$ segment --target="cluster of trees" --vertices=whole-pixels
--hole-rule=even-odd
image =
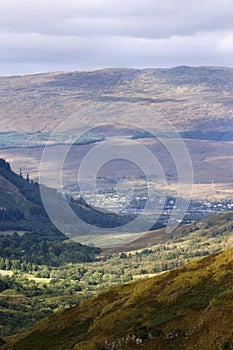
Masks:
[[[65,282],[61,289],[57,283],[57,285],[51,284],[52,285],[42,284],[40,285],[33,280],[27,278],[20,273],[15,273],[11,276],[0,277],[0,317],[2,326],[0,330],[1,337],[24,331],[26,329],[33,325],[36,321],[44,317],[67,307],[73,306],[79,303],[80,297],[74,294],[71,295],[69,287],[65,288]]]
[[[5,208],[1,208],[3,209],[0,209],[0,221],[13,221],[24,220],[25,218],[24,213],[20,210],[16,208],[8,209],[7,211]]]
[[[37,232],[27,232],[20,236],[16,231],[11,235],[0,235],[0,246],[1,256],[3,259],[16,260],[18,259],[25,262],[43,265],[58,266],[67,263],[74,262],[90,262],[96,259],[95,255],[100,253],[100,249],[94,247],[84,246],[73,241],[65,242],[66,237],[61,234],[51,232],[49,235],[47,232]]]
[[[0,270],[10,270],[26,272],[34,272],[38,270],[38,265],[30,262],[23,261],[19,259],[12,259],[0,257]]]
[[[122,226],[128,223],[131,219],[129,216],[123,215],[118,215],[114,213],[104,213],[93,208],[88,205],[82,197],[76,200],[74,200],[71,196],[71,204],[70,202],[71,207],[75,213],[81,220],[97,227],[108,228],[112,228]]]

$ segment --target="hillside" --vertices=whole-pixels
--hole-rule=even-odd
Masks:
[[[153,349],[208,350],[233,349],[233,335],[232,331],[233,323],[232,281],[233,275],[233,248],[203,259],[195,260],[185,266],[153,278],[113,288],[91,300],[83,301],[80,305],[42,320],[26,333],[9,338],[7,345],[2,345],[1,350],[43,350],[48,348],[54,350],[135,349]]]
[[[144,237],[140,240],[128,245],[99,253],[99,249],[72,244],[65,244],[64,236],[60,235],[60,240],[54,235],[39,232],[24,234],[21,238],[16,234],[0,237],[0,249],[2,257],[0,259],[0,336],[7,336],[24,331],[34,325],[36,321],[68,306],[77,305],[80,300],[88,298],[110,288],[115,285],[121,285],[133,280],[144,279],[184,265],[197,257],[207,256],[228,248],[232,247],[232,234],[233,220],[232,212],[227,212],[207,219],[207,220],[190,225],[183,226],[176,230],[174,235],[161,235],[161,230],[152,232],[148,242]],[[127,247],[135,250],[126,253]],[[22,256],[22,251],[26,248],[26,252]],[[135,243],[139,245],[136,251]]]
[[[233,169],[232,147],[233,135],[233,69],[217,67],[191,67],[184,66],[167,69],[99,69],[92,71],[60,72],[24,76],[0,77],[0,141],[1,156],[7,158],[18,173],[21,166],[32,178],[38,180],[41,155],[47,142],[54,147],[56,153],[65,145],[74,143],[80,130],[88,129],[87,133],[82,141],[72,147],[64,164],[64,185],[76,185],[76,163],[78,168],[83,156],[98,142],[114,135],[119,137],[123,146],[129,137],[137,138],[138,126],[148,131],[152,129],[163,130],[165,120],[170,122],[182,136],[192,159],[194,174],[193,199],[207,199],[211,201],[232,197],[233,191],[231,177]],[[157,139],[145,138],[145,134],[138,141],[152,150],[158,159],[167,177],[169,184],[166,188],[171,196],[176,196],[177,179],[175,166]],[[114,161],[106,171],[110,181],[120,174],[121,177],[134,175],[138,181],[138,176],[132,169]],[[50,187],[56,187],[57,174],[53,166],[46,164]],[[50,141],[51,133],[62,124],[58,131]],[[116,121],[121,124],[116,127]],[[99,126],[94,131],[90,129]]]
[[[193,224],[183,225],[179,226],[170,234],[166,232],[166,228],[162,228],[157,230],[154,230],[143,233],[140,237],[133,241],[127,244],[116,247],[102,248],[102,251],[106,253],[111,253],[128,252],[152,247],[165,242],[173,241],[174,243],[196,239],[203,239],[205,244],[209,241],[211,246],[213,246],[213,239],[227,238],[229,235],[229,242],[231,241],[233,225],[233,211],[227,211],[227,212],[211,216],[205,219],[200,221]]]
[[[205,131],[221,130],[220,131],[232,130],[232,116],[233,69],[229,68],[207,67],[191,67],[184,66],[168,69],[101,69],[92,71],[62,72],[43,74],[0,78],[0,131],[53,131],[55,127],[64,121],[64,116],[76,115],[80,116],[79,126],[88,125],[99,122],[101,118],[101,110],[106,104],[109,111],[107,123],[115,119],[118,114],[117,105],[121,103],[121,109],[126,111],[124,118],[121,122],[132,123],[139,118],[139,121],[143,127],[151,127],[151,120],[141,115],[134,116],[130,113],[132,105],[149,107],[160,114],[165,114],[169,121],[180,131],[194,130]],[[17,127],[14,123],[17,115]],[[73,125],[68,125],[68,126],[71,130]]]
[[[36,223],[40,220],[42,225],[52,227],[43,208],[40,195],[40,191],[38,183],[31,181],[29,178],[25,179],[21,174],[19,175],[12,171],[10,164],[3,159],[0,159],[0,209],[0,230],[15,229],[25,229],[38,228]]]
[[[57,266],[64,263],[83,261],[93,261],[95,253],[99,253],[99,249],[85,246],[70,240],[53,225],[44,209],[40,193],[40,188],[37,182],[34,182],[29,179],[25,179],[20,175],[13,172],[9,163],[0,158],[0,186],[1,190],[0,197],[0,250],[1,258],[8,259],[18,259],[33,263]],[[89,206],[84,202],[81,203],[73,201],[70,204],[72,210],[83,220],[93,225],[107,227],[115,227],[126,223],[130,219],[113,214],[101,212]],[[45,188],[50,199],[52,208],[56,208],[63,204],[63,197],[53,189]],[[64,217],[64,226],[68,219]],[[78,226],[76,229],[81,230]],[[66,225],[69,227],[70,223]]]
[[[16,174],[11,168],[10,164],[3,159],[0,158],[0,230],[25,230],[40,229],[57,231],[50,221],[44,209],[41,197],[39,184],[28,179],[24,179],[21,175]],[[84,202],[81,203],[73,201],[70,205],[77,215],[82,219],[87,222],[97,226],[114,227],[126,223],[128,219],[109,213],[103,213],[93,209]],[[52,205],[57,206],[62,201],[62,197],[53,189],[43,187],[52,201]]]

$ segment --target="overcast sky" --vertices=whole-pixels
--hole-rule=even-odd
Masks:
[[[101,67],[170,67],[180,65],[188,65],[197,66],[204,65],[233,66],[233,0],[79,0],[0,0],[0,75],[8,75],[54,71],[93,69]]]

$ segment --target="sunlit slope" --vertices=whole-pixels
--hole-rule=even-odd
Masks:
[[[147,118],[145,113],[136,115],[133,106],[149,107],[160,116],[165,116],[179,131],[184,130],[216,130],[227,131],[232,130],[232,107],[233,73],[232,68],[207,67],[189,67],[184,66],[167,69],[98,69],[93,71],[61,72],[23,76],[0,78],[0,131],[52,131],[69,116],[74,116],[74,125],[66,124],[68,128],[77,127],[75,121],[77,116],[79,121],[78,127],[102,122],[101,111],[104,105],[108,110],[108,116],[106,122],[110,123],[119,118],[119,109],[125,111],[119,121],[132,124],[137,121],[144,127],[151,127],[152,123],[151,116]],[[158,127],[158,120],[155,125]],[[17,126],[15,122],[17,116]]]
[[[195,223],[179,226],[170,233],[164,228],[143,233],[139,238],[127,244],[116,247],[102,249],[104,253],[111,253],[128,252],[157,246],[159,244],[172,242],[175,244],[188,241],[195,240],[199,243],[203,243],[203,247],[212,245],[212,249],[220,249],[218,243],[224,242],[230,245],[232,244],[233,220],[233,210],[218,214],[213,215],[201,221]]]
[[[93,299],[82,302],[79,306],[45,319],[40,322],[31,330],[21,335],[11,338],[6,346],[2,346],[1,349],[18,350],[42,350],[46,349],[55,350],[82,350],[109,349],[115,344],[114,349],[159,349],[210,350],[233,349],[233,289],[232,285],[233,279],[233,249],[231,249],[202,259],[193,261],[185,266],[153,278],[122,286],[115,287]]]

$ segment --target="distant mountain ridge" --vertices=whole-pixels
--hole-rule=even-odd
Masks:
[[[124,69],[120,68],[108,69],[99,69],[92,71],[58,72],[33,75],[0,78],[0,131],[51,131],[70,116],[79,117],[79,126],[90,125],[94,122],[99,123],[101,119],[100,112],[105,110],[108,115],[107,123],[119,116],[119,111],[125,111],[124,116],[120,116],[120,121],[124,123],[133,123],[134,119],[130,109],[132,105],[147,107],[160,115],[164,116],[180,131],[218,131],[233,130],[232,96],[233,92],[233,69],[221,67],[194,67],[183,66],[167,69]],[[144,127],[151,127],[151,120],[144,116],[137,115],[135,119]],[[71,124],[63,127],[70,129],[76,126]],[[17,118],[17,126],[14,124]]]
[[[98,69],[91,71],[57,72],[15,77],[0,77],[0,131],[2,138],[0,145],[2,156],[10,160],[14,168],[18,171],[21,165],[25,169],[30,169],[32,178],[38,178],[38,169],[45,144],[63,145],[74,142],[85,131],[91,135],[92,142],[117,136],[124,144],[139,131],[161,133],[171,132],[172,124],[177,138],[177,131],[183,139],[192,159],[194,172],[194,180],[193,193],[196,199],[203,199],[203,194],[212,201],[218,198],[228,199],[228,192],[222,190],[226,186],[232,191],[232,173],[233,165],[232,150],[233,128],[233,68],[219,67],[195,67],[181,66],[167,69],[124,69],[120,68],[108,69]],[[77,181],[73,169],[74,161],[79,166],[83,153],[88,151],[93,145],[72,146],[65,163],[64,185],[73,184]],[[158,139],[139,139],[140,142],[151,147],[154,153],[158,152],[159,160],[169,181],[177,185],[176,169],[168,156],[162,154],[159,148],[161,144]],[[56,170],[48,166],[49,178],[56,179]],[[114,178],[117,168],[112,166],[111,178]],[[123,176],[128,176],[127,167],[122,167]],[[59,125],[53,141],[49,138]],[[216,191],[212,191],[211,182],[216,183]]]

